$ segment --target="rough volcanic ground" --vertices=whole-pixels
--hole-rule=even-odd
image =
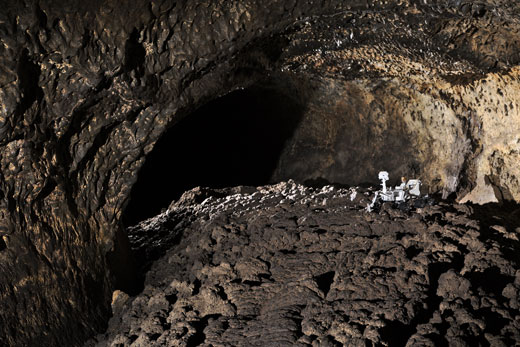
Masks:
[[[368,192],[327,186],[321,189],[309,188],[290,182],[256,188],[242,187],[225,190],[195,189],[186,193],[165,212],[129,229],[130,240],[146,274],[143,291],[134,298],[115,291],[112,306],[114,314],[105,333],[86,345],[179,346],[309,346],[419,345],[424,346],[510,346],[520,344],[520,230],[515,223],[520,214],[519,206],[495,206],[493,210],[444,202],[407,212],[384,205],[379,213],[367,213],[364,208],[369,200]]]

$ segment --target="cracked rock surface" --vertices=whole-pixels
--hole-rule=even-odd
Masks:
[[[107,332],[88,342],[88,346],[194,346],[273,346],[277,345],[320,346],[412,345],[509,346],[520,343],[520,230],[514,228],[520,209],[517,205],[488,212],[482,207],[442,202],[406,213],[385,204],[378,213],[367,213],[364,209],[370,198],[367,191],[326,186],[319,190],[289,182],[255,188],[247,187],[219,190],[197,188],[186,193],[165,212],[128,229],[132,246],[147,271],[143,292],[133,298],[117,292],[112,303],[113,315]]]

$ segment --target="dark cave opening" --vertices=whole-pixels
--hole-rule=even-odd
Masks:
[[[154,149],[147,157],[131,193],[130,200],[123,216],[123,224],[128,226],[155,215],[168,206],[171,201],[179,198],[183,192],[198,186],[217,188],[245,185],[255,186],[272,183],[271,179],[287,140],[291,137],[303,114],[303,103],[292,97],[289,88],[273,84],[261,83],[251,87],[235,91],[206,104],[168,130],[157,143]]]

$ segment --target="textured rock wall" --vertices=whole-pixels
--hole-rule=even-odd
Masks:
[[[118,236],[119,220],[138,169],[160,135],[181,116],[210,98],[247,83],[268,66],[277,53],[277,45],[269,35],[283,28],[307,11],[327,12],[333,4],[326,2],[317,7],[311,2],[296,3],[247,1],[234,3],[223,1],[191,2],[111,2],[9,1],[3,5],[0,21],[1,52],[0,129],[1,162],[0,177],[0,210],[2,239],[5,244],[0,253],[0,343],[16,345],[40,345],[76,344],[93,331],[101,328],[109,313],[108,309],[113,286],[127,287],[124,235]],[[262,46],[262,38],[269,41],[269,47]]]
[[[520,70],[516,68],[506,75],[490,74],[485,78],[479,80],[468,86],[458,86],[453,90],[457,94],[455,101],[465,105],[475,116],[477,125],[473,137],[479,145],[479,151],[474,156],[474,167],[476,178],[476,186],[474,192],[466,198],[470,198],[486,188],[486,185],[494,187],[497,198],[520,201],[520,187],[519,183],[520,175],[519,167],[520,133],[520,112],[519,108],[520,92]],[[474,199],[478,201],[478,196]]]
[[[363,79],[343,81],[327,78],[307,82],[314,91],[307,103],[307,110],[294,136],[287,145],[274,177],[274,181],[291,178],[305,180],[323,178],[331,182],[357,184],[374,181],[381,169],[387,169],[396,182],[400,176],[418,176],[429,186],[431,192],[441,191],[447,193],[458,191],[459,198],[481,203],[505,199],[519,201],[518,178],[518,155],[520,147],[519,73],[516,68],[506,74],[491,73],[465,85],[455,84],[440,78],[425,79],[424,76]]]
[[[514,70],[508,70],[519,62],[518,5],[508,1],[491,1],[476,5],[469,2],[377,1],[348,2],[331,0],[313,1],[133,1],[53,1],[9,0],[3,3],[0,13],[0,229],[0,344],[18,345],[80,344],[84,337],[103,327],[113,287],[129,288],[132,279],[127,270],[125,236],[121,234],[120,219],[143,160],[166,129],[200,105],[231,90],[245,86],[270,72],[295,74],[344,91],[354,88],[365,94],[344,103],[357,105],[356,111],[345,112],[374,123],[373,134],[410,129],[433,139],[446,135],[442,141],[420,144],[416,155],[419,162],[434,152],[433,163],[439,162],[440,187],[455,189],[451,176],[465,182],[461,189],[470,190],[483,175],[506,195],[518,199],[518,145],[497,128],[483,128],[499,124],[511,132],[517,124]],[[420,80],[437,86],[437,92],[424,93],[413,90],[420,87],[413,82],[407,95],[421,101],[422,117],[433,124],[405,124],[415,104],[389,94],[404,81],[415,81],[412,76],[422,76]],[[484,99],[478,92],[484,76],[492,76],[509,102],[496,103],[497,118],[483,106],[474,107],[482,112],[470,117],[466,106]],[[396,111],[383,110],[390,120],[375,120],[376,113],[361,112],[396,106]],[[461,100],[457,107],[445,98],[444,84],[438,85],[434,78],[450,84],[447,93]],[[510,126],[498,121],[505,103],[510,111]],[[427,112],[442,106],[445,110],[446,123]],[[455,147],[456,160],[452,169],[446,168],[451,158],[444,144]],[[486,135],[478,139],[466,132],[480,125]],[[317,101],[335,99],[317,94],[309,109],[321,107]],[[333,180],[342,167],[328,170]],[[374,87],[384,81],[386,86],[382,90]],[[462,134],[470,140],[471,152]],[[327,107],[331,118],[338,117]]]
[[[518,84],[520,73],[516,66],[518,55],[510,49],[518,44],[516,22],[509,16],[518,10],[495,5],[475,5],[458,3],[458,8],[433,4],[434,11],[424,12],[424,7],[412,5],[399,14],[382,11],[367,12],[359,16],[346,12],[304,23],[297,32],[289,34],[291,41],[284,50],[282,68],[285,78],[294,78],[308,104],[308,110],[296,135],[288,145],[275,175],[275,180],[297,178],[301,180],[323,178],[332,182],[358,184],[375,177],[381,168],[386,168],[397,181],[400,175],[419,176],[432,192],[441,191],[445,195],[456,191],[459,199],[481,203],[506,199],[518,200],[518,173],[517,168],[520,115],[518,108]],[[495,27],[500,22],[504,27]]]

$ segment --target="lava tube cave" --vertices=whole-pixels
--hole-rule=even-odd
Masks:
[[[520,344],[520,42],[519,2],[503,0],[463,1],[372,0],[230,1],[104,1],[4,0],[0,13],[0,346],[269,346],[415,346],[511,346]],[[423,188],[415,199],[399,190],[406,201],[378,200],[381,170],[393,195],[402,177],[420,180]]]

